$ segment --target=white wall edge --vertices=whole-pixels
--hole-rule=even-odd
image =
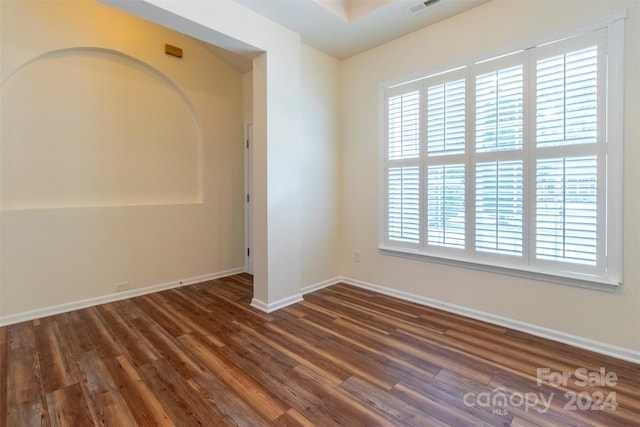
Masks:
[[[103,304],[170,289],[194,284],[226,277],[244,272],[244,268],[237,268],[224,271],[183,279],[131,290],[65,303],[6,316],[0,316],[0,326],[6,326],[18,323],[37,319],[62,313]]]
[[[341,282],[343,277],[336,277],[313,284],[302,287],[300,293],[269,304],[266,303],[254,297],[251,302],[251,306],[265,313],[269,313],[293,304],[303,301],[303,295],[305,295]]]
[[[253,298],[250,305],[255,308],[263,312],[268,313],[272,312],[296,303],[303,301],[302,293],[297,294],[293,295],[271,303],[266,303],[256,298]]]
[[[401,299],[471,318],[483,321],[554,341],[635,363],[640,364],[640,351],[630,349],[605,343],[563,332],[532,324],[499,316],[492,314],[409,293],[351,278],[341,277],[337,283],[341,282]]]

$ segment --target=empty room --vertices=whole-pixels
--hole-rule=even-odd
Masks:
[[[0,0],[0,427],[50,426],[640,426],[640,125],[640,2],[627,0]]]

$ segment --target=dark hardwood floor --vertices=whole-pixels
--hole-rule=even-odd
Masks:
[[[305,296],[305,301],[268,315],[249,307],[252,291],[251,276],[240,275],[0,328],[0,426],[166,426],[260,426],[264,425],[301,426],[406,426],[640,426],[640,366],[342,284]]]

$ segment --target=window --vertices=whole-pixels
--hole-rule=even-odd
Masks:
[[[403,83],[388,85],[381,89],[384,118],[382,135],[383,205],[380,246],[383,252],[600,289],[612,288],[621,283],[621,230],[622,136],[621,17],[611,17],[607,23],[576,35],[529,45],[511,52]]]

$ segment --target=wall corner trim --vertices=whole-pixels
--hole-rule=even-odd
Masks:
[[[300,293],[268,304],[263,301],[256,298],[253,298],[251,302],[251,306],[265,313],[269,313],[296,303],[303,301],[303,296],[305,295],[341,282],[343,278],[341,277],[336,277],[302,287]]]
[[[230,276],[244,272],[244,268],[236,268],[219,272],[178,280],[127,291],[90,298],[37,309],[6,316],[0,316],[0,326],[6,326],[18,323],[37,319],[80,309],[117,301],[166,290]]]
[[[271,303],[266,303],[256,298],[253,298],[250,305],[255,308],[263,312],[268,313],[272,312],[296,303],[303,301],[302,293],[298,293],[293,295]]]

